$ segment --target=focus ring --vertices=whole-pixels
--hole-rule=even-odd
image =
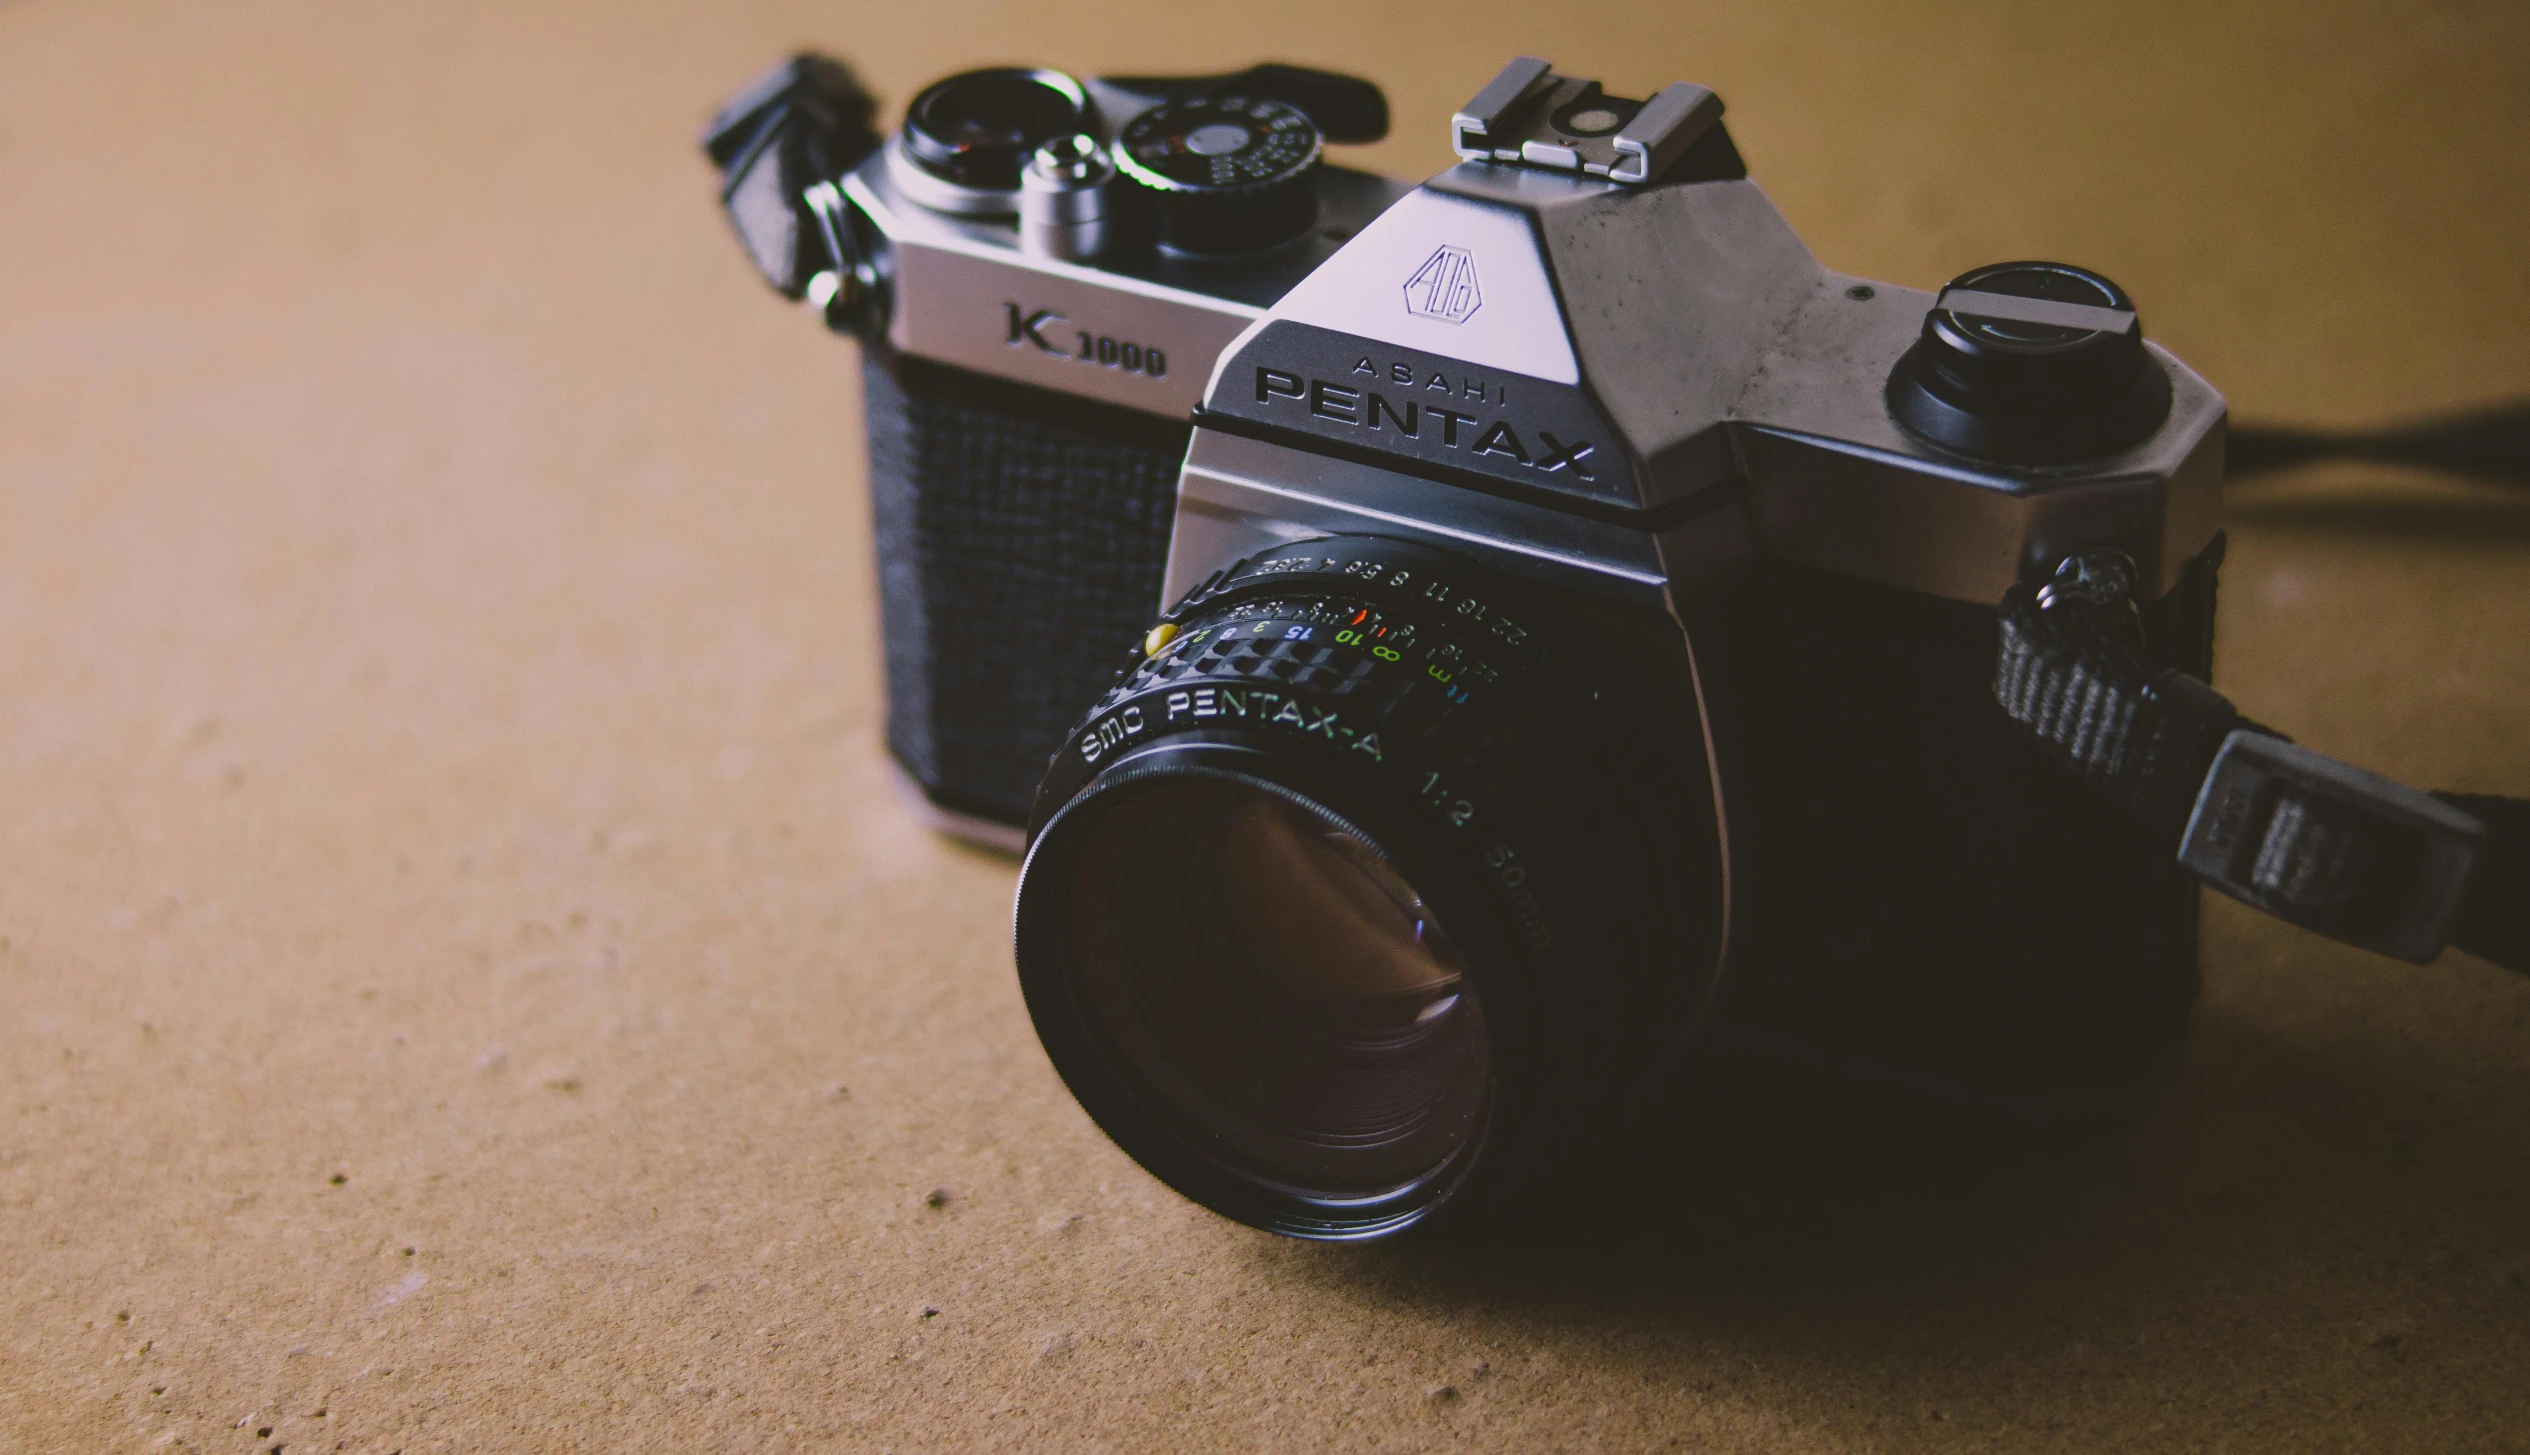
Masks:
[[[1383,767],[1455,829],[1469,827],[1481,802],[1503,798],[1525,777],[1528,718],[1587,689],[1556,690],[1529,630],[1495,590],[1436,554],[1372,539],[1283,547],[1247,561],[1197,591],[1167,619],[1178,631],[1162,650],[1130,668],[1065,741],[1039,799],[1038,824],[1117,754],[1182,732],[1243,729],[1296,739],[1362,767]]]

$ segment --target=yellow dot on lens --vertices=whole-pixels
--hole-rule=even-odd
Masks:
[[[1179,633],[1177,624],[1164,622],[1151,629],[1144,639],[1143,647],[1146,657],[1158,655]]]

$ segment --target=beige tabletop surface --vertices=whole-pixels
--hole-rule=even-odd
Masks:
[[[1676,77],[1714,85],[1755,175],[1830,266],[1921,287],[2001,257],[2060,256],[2104,269],[2248,420],[2356,425],[2530,395],[2530,7],[2502,4],[1321,3],[443,4],[0,2],[0,1450],[2461,1450],[2530,1448],[2530,984],[2457,952],[2413,969],[2210,905],[2198,1036],[2173,1093],[2103,1173],[2023,1219],[1898,1257],[1741,1260],[1705,1240],[1499,1255],[1428,1240],[1339,1249],[1277,1241],[1187,1205],[1110,1146],[1064,1093],[1033,1038],[1008,963],[1009,862],[931,837],[890,793],[880,748],[872,565],[851,349],[769,295],[727,238],[694,138],[719,96],[794,45],[842,52],[895,104],[938,73],[1006,58],[1112,70],[1219,69],[1270,56],[1361,71],[1389,88],[1398,134],[1353,159],[1407,176],[1444,165],[1444,117],[1510,54],[1535,52],[1636,95]],[[2378,469],[2333,467],[2235,489],[2219,678],[2245,710],[2318,747],[2430,787],[2530,794],[2530,498]]]

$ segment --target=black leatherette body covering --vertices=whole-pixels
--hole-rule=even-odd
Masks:
[[[865,402],[881,597],[889,749],[933,801],[952,811],[1022,825],[1048,760],[1076,718],[1106,690],[1162,604],[1158,601],[1190,426],[872,349],[865,356]]]

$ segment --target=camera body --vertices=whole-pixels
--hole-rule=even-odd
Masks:
[[[1103,148],[1131,121],[1181,95],[1251,78],[1352,125],[1338,135],[1372,140],[1385,129],[1384,102],[1366,84],[1270,65],[1231,77],[1081,83],[1052,72],[1013,69],[969,73],[928,88],[908,109],[909,125],[883,144],[857,130],[869,105],[833,63],[802,57],[734,100],[713,129],[730,180],[724,195],[770,278],[820,307],[832,327],[863,340],[864,409],[881,585],[889,751],[938,827],[1015,851],[1046,763],[1083,706],[1112,679],[1118,649],[1140,637],[1156,613],[1192,415],[1221,350],[1410,187],[1362,172],[1314,164],[1302,169],[1307,225],[1275,246],[1230,260],[1158,246],[1155,220],[1124,205],[1111,166],[1091,171],[1088,188],[1023,190],[1030,155],[1046,135],[1094,137]],[[960,106],[1018,126],[986,136],[963,167],[925,166],[910,139],[937,155],[985,127],[960,124]],[[840,118],[829,135],[782,129],[784,105]],[[1090,216],[1023,226],[1017,209],[1077,214],[1087,197]]]
[[[1721,1034],[1943,1105],[2024,1121],[2092,1123],[2138,1105],[2183,1039],[2195,992],[2195,888],[2178,867],[2024,739],[1993,702],[1998,598],[2078,551],[2112,546],[2134,564],[2140,649],[2159,667],[2209,672],[2225,408],[2209,385],[2143,337],[2130,300],[2095,273],[2037,262],[1978,269],[1936,294],[1837,275],[1814,259],[1745,171],[1711,92],[1681,83],[1638,103],[1521,59],[1450,120],[1461,163],[1416,188],[1318,163],[1317,132],[1375,136],[1360,84],[1279,67],[1179,82],[1091,83],[1053,140],[1006,128],[1027,158],[1002,202],[960,200],[925,111],[834,183],[810,175],[790,216],[825,245],[770,275],[861,336],[887,647],[890,750],[953,829],[1029,843],[1017,916],[1022,981],[1050,1055],[1103,1128],[1170,1183],[1227,1215],[1302,1237],[1374,1237],[1414,1223],[1477,1185],[1536,1175],[1587,1125]],[[723,157],[742,234],[750,167]]]

